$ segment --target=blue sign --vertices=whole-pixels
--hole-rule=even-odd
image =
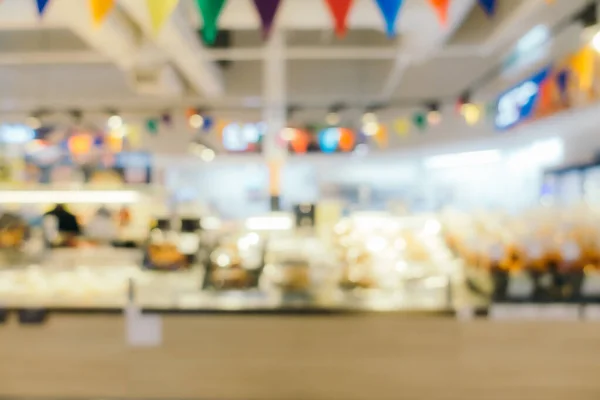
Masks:
[[[539,97],[540,86],[549,76],[551,69],[552,68],[548,67],[527,80],[520,83],[502,94],[498,97],[495,121],[495,125],[497,129],[502,130],[508,129],[517,125],[522,122],[531,118],[534,114],[536,104]]]

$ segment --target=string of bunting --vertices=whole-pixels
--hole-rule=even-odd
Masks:
[[[195,2],[203,21],[202,36],[206,44],[211,45],[216,41],[219,25],[219,18],[227,3],[227,0],[195,0]],[[339,38],[343,38],[346,34],[348,29],[348,19],[356,0],[323,0],[324,7],[328,10],[331,15],[334,31]],[[264,40],[268,38],[277,16],[278,11],[286,0],[248,0],[254,4],[261,27]],[[392,38],[396,36],[398,19],[405,1],[401,0],[372,0],[381,13],[384,29],[388,37]],[[180,0],[145,0],[153,32],[158,33],[178,4]],[[90,10],[91,20],[95,27],[99,27],[116,6],[116,0],[88,0]],[[451,0],[426,0],[431,6],[442,26],[447,26]],[[478,0],[478,4],[487,15],[491,16],[495,14],[498,0]],[[48,10],[52,0],[34,0],[40,17]]]

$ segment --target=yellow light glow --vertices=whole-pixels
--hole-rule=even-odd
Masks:
[[[481,112],[480,108],[474,104],[468,103],[461,106],[461,112],[467,124],[471,126],[477,124],[480,118]]]
[[[193,114],[189,119],[189,123],[192,128],[197,129],[201,128],[204,124],[204,119],[201,115],[197,114]]]
[[[380,128],[380,125],[376,122],[369,122],[364,124],[363,130],[364,134],[368,136],[376,136]]]

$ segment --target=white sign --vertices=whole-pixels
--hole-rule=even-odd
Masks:
[[[489,310],[489,318],[496,320],[541,320],[564,321],[576,321],[580,318],[578,305],[560,304],[549,304],[545,305],[529,304],[493,304]]]
[[[526,81],[503,95],[498,99],[498,112],[496,118],[496,126],[499,128],[506,128],[516,123],[524,117],[522,114],[522,108],[531,101],[532,98],[538,94],[539,88],[538,84],[532,81]]]
[[[126,329],[126,340],[129,345],[135,347],[154,347],[159,346],[162,342],[162,320],[160,316],[156,315],[146,315],[142,314],[140,309],[136,305],[128,304],[125,309]]]

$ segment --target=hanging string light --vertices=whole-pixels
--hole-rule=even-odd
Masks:
[[[441,121],[441,114],[439,110],[439,103],[435,102],[432,102],[428,104],[427,122],[431,125],[438,125]]]
[[[107,121],[107,126],[108,126],[110,130],[117,130],[123,127],[123,120],[119,113],[115,111],[114,111],[109,112],[110,116]]]
[[[194,129],[199,129],[203,127],[204,125],[204,117],[201,115],[199,110],[194,110],[194,111],[190,116],[189,114],[188,121],[189,125]]]
[[[467,124],[471,126],[475,125],[480,120],[481,114],[481,109],[477,105],[470,103],[466,103],[468,104],[463,105],[461,112]]]

